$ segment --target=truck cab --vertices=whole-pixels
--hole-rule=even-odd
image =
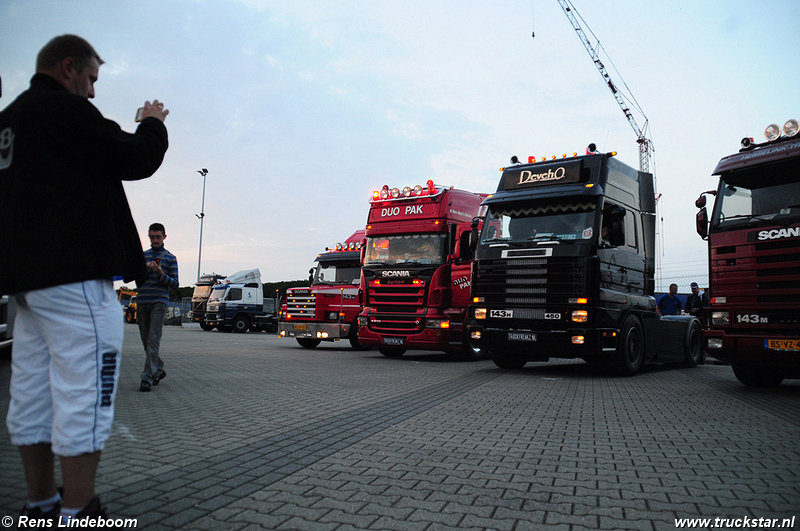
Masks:
[[[207,303],[204,321],[208,328],[216,328],[220,331],[242,333],[249,331],[256,325],[258,316],[266,315],[267,311],[265,307],[260,273],[258,269],[240,271],[226,278],[224,282],[212,286],[212,290]]]
[[[489,351],[495,364],[506,369],[520,368],[530,361],[546,361],[552,358],[577,358],[605,366],[623,375],[636,374],[646,362],[684,361],[693,367],[701,359],[699,322],[691,316],[660,320],[656,314],[654,292],[655,226],[655,195],[652,175],[630,167],[615,158],[616,152],[601,153],[591,144],[586,155],[538,160],[531,157],[526,165],[513,158],[511,166],[504,168],[496,193],[485,200],[486,216],[476,244],[473,284],[473,300],[468,323],[471,341]]]
[[[722,158],[712,174],[719,176],[717,189],[702,193],[696,204],[699,210],[696,217],[698,235],[708,240],[710,306],[707,310],[708,322],[704,334],[704,345],[708,355],[730,364],[736,377],[745,385],[759,387],[776,387],[785,379],[800,379],[800,223],[800,125],[797,120],[788,120],[784,126],[770,125],[765,132],[766,142],[757,145],[749,136],[742,140],[740,152]],[[706,195],[716,196],[710,219],[706,207]]]
[[[227,277],[213,273],[211,274],[205,274],[199,277],[193,290],[191,302],[191,309],[188,316],[191,322],[198,323],[203,330],[209,331],[214,329],[214,326],[210,326],[205,323],[205,316],[207,303],[212,291],[213,286]]]
[[[356,318],[361,310],[357,295],[361,273],[360,252],[364,237],[364,229],[358,229],[346,240],[318,255],[315,260],[316,266],[309,270],[309,287],[288,288],[286,304],[282,310],[278,327],[279,337],[294,337],[303,348],[316,348],[322,341],[331,342],[347,339],[352,347],[358,350],[362,349],[357,337]]]
[[[472,255],[468,243],[472,220],[480,213],[480,204],[486,195],[436,185],[430,180],[425,187],[421,186],[389,189],[388,185],[373,194],[367,223],[360,292],[364,308],[359,318],[358,336],[362,345],[378,348],[383,355],[390,357],[402,356],[407,350],[434,350],[457,354],[469,359],[481,358],[481,350],[473,348],[465,336],[465,318],[470,296]]]

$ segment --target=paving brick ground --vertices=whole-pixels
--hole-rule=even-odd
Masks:
[[[756,518],[793,519],[800,530],[800,381],[789,381],[774,391],[740,386],[727,366],[707,365],[692,369],[654,367],[631,379],[607,376],[582,363],[530,364],[520,371],[502,371],[489,362],[460,362],[429,353],[387,359],[375,351],[354,352],[345,341],[308,350],[272,334],[222,334],[190,326],[166,327],[162,347],[168,377],[149,394],[137,392],[143,356],[134,325],[128,325],[114,432],[102,457],[97,488],[111,516],[138,519],[138,528],[156,530],[491,530],[676,529],[676,518]],[[24,499],[24,480],[16,449],[10,445],[4,423],[0,429],[0,516],[16,515]],[[7,411],[9,363],[0,361],[0,414]]]

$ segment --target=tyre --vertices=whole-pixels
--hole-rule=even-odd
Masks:
[[[470,340],[469,333],[465,331],[462,341],[462,346],[459,355],[459,359],[466,361],[476,361],[484,359],[485,355],[483,348],[473,346]]]
[[[700,362],[702,358],[702,332],[698,321],[691,321],[691,322],[686,332],[685,343],[684,366],[691,368],[695,368]]]
[[[527,360],[524,354],[505,352],[492,352],[491,354],[492,360],[496,366],[502,369],[515,370],[523,368],[527,362]]]
[[[617,373],[621,375],[628,376],[634,375],[640,371],[644,363],[645,353],[645,344],[642,326],[637,316],[629,315],[625,320],[621,329],[616,352],[616,360],[615,368]]]
[[[354,350],[359,351],[367,350],[367,347],[362,346],[358,340],[357,331],[357,327],[354,323],[350,327],[350,331],[348,337],[351,346]]]
[[[210,325],[204,322],[200,322],[200,326],[202,330],[207,331],[212,331],[215,327],[216,326]]]
[[[244,333],[249,330],[251,325],[250,320],[247,316],[239,316],[235,317],[232,323],[232,328],[235,333]]]
[[[381,354],[387,357],[396,358],[403,356],[407,349],[403,349],[384,347],[380,347],[379,350]]]
[[[732,366],[734,374],[740,382],[748,386],[762,388],[773,388],[777,387],[782,383],[783,379],[779,374],[778,370],[754,366],[734,364]]]
[[[318,339],[302,338],[296,338],[296,340],[301,347],[309,349],[312,349],[318,346],[322,341]]]

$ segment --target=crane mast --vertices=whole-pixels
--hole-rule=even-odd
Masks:
[[[559,4],[576,32],[606,84],[625,115],[628,122],[636,134],[639,147],[639,154],[640,170],[644,172],[650,172],[650,160],[654,149],[652,143],[647,137],[644,131],[640,128],[620,91],[614,83],[601,60],[597,51],[600,47],[599,40],[596,48],[592,45],[575,15],[577,12],[568,0],[558,0]],[[644,129],[647,129],[648,122],[645,116]]]

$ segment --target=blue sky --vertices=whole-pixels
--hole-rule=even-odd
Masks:
[[[162,168],[149,180],[125,184],[128,197],[145,245],[147,224],[158,220],[167,226],[166,247],[179,257],[182,287],[197,279],[202,182],[197,170],[208,168],[201,270],[226,274],[258,267],[265,282],[304,278],[316,255],[365,225],[371,190],[433,181],[477,192],[493,192],[508,158],[583,152],[590,141],[634,167],[639,166],[636,137],[556,0],[435,1],[189,0],[132,1],[80,0],[0,1],[0,75],[3,81],[2,108],[27,87],[39,48],[56,34],[77,33],[91,42],[104,60],[93,103],[108,117],[132,132],[135,109],[154,97],[166,102],[171,145]],[[617,85],[625,82],[646,114],[659,194],[660,275],[666,282],[706,271],[706,247],[694,230],[695,198],[716,185],[711,173],[720,158],[736,151],[743,136],[761,137],[765,126],[799,117],[800,61],[794,47],[800,34],[800,3],[791,0],[686,2],[620,0],[601,2],[573,0],[573,5],[608,54],[607,64]]]

